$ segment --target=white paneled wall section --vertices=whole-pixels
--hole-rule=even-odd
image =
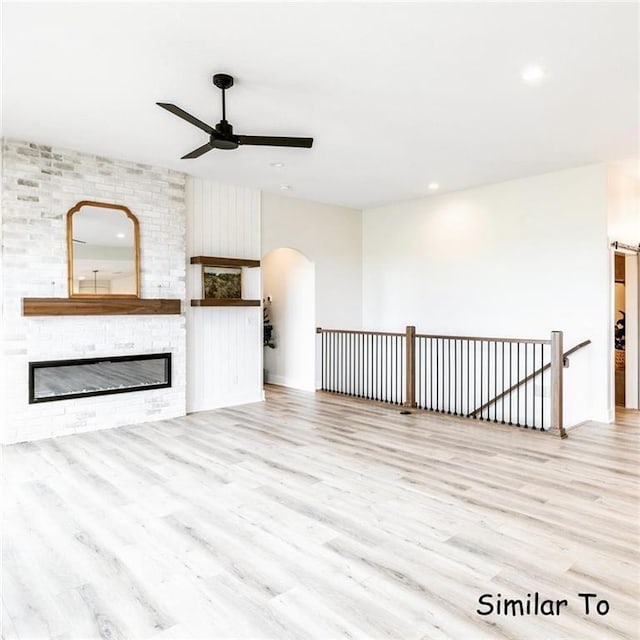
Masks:
[[[263,400],[262,381],[262,313],[260,307],[190,307],[190,299],[202,298],[201,266],[187,264],[187,412],[193,412]],[[188,178],[186,188],[187,210],[187,256],[206,256],[260,259],[261,247],[260,219],[260,191],[236,187],[195,178]],[[260,269],[243,269],[243,298],[261,298]]]

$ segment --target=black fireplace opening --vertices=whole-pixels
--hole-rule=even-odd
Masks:
[[[171,387],[171,352],[151,354],[34,362],[29,362],[29,404],[77,398]]]

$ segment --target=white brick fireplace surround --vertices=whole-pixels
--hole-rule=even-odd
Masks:
[[[185,174],[155,167],[100,157],[14,140],[2,140],[2,254],[0,281],[2,289],[1,438],[5,444],[185,415],[185,356],[186,344],[184,310],[185,290]],[[140,222],[141,264],[140,296],[144,298],[181,298],[183,311],[182,315],[23,317],[21,307],[22,297],[67,297],[66,212],[81,199],[122,204],[130,208]],[[172,387],[168,388],[28,405],[28,363],[32,361],[140,354],[172,352]]]

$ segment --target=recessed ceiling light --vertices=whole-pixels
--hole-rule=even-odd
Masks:
[[[433,182],[428,184],[428,189],[434,191],[439,189],[439,184],[435,182]]]
[[[125,236],[125,234],[123,233],[118,233],[116,237],[119,238],[124,238]]]
[[[282,168],[285,166],[283,162],[272,162],[274,163],[270,163],[270,166],[276,168]]]
[[[280,190],[286,191],[291,190],[291,186],[289,185],[280,185]]]
[[[529,65],[522,69],[521,74],[522,80],[530,84],[536,84],[541,82],[545,79],[547,75],[545,71],[541,66],[537,65]]]

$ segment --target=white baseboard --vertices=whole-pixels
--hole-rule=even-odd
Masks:
[[[264,401],[264,391],[261,389],[254,392],[228,396],[223,398],[213,399],[205,404],[201,402],[198,406],[188,407],[187,413],[192,413],[236,406]]]
[[[305,385],[298,380],[279,375],[269,374],[267,377],[266,383],[304,391],[316,391],[315,384]]]

